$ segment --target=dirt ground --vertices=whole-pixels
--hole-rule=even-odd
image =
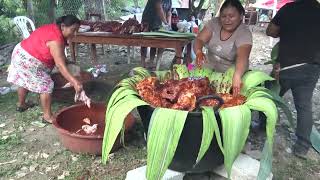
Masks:
[[[142,125],[138,122],[131,133],[131,140],[126,143],[126,147],[119,150],[112,155],[108,165],[101,164],[101,157],[87,154],[75,154],[64,148],[60,142],[59,138],[56,131],[52,125],[48,125],[42,128],[30,124],[35,120],[39,120],[42,114],[39,105],[23,113],[18,113],[14,110],[17,99],[16,93],[10,93],[5,95],[0,95],[0,179],[30,179],[34,180],[57,179],[125,179],[126,172],[130,170],[146,164],[146,144],[143,137],[142,129]],[[302,160],[293,156],[290,148],[294,140],[293,131],[282,113],[279,122],[278,120],[274,149],[273,169],[274,179],[279,180],[313,180],[320,179],[320,156],[313,150],[309,151],[309,160]],[[138,50],[136,50],[136,57],[132,60],[130,65],[126,64],[127,58],[126,47],[113,46],[109,47],[105,46],[105,54],[103,55],[98,45],[98,60],[100,64],[106,64],[108,72],[101,75],[98,79],[108,83],[110,88],[105,88],[101,91],[89,95],[96,101],[105,101],[109,90],[121,77],[132,68],[139,65],[140,56]],[[269,38],[264,35],[262,29],[254,28],[254,45],[252,53],[250,57],[250,65],[252,69],[258,69],[268,72],[272,69],[270,65],[263,65],[264,62],[268,61],[270,52],[269,42]],[[247,145],[244,151],[253,157],[259,159],[261,147],[264,141],[265,136],[263,132],[251,132]],[[82,45],[79,49],[78,60],[83,70],[93,66],[90,62],[89,51],[87,47]],[[318,82],[314,95],[314,117],[316,125],[320,125],[320,94],[319,96],[320,86]],[[165,51],[161,67],[163,69],[167,69],[174,55],[172,51]],[[10,85],[5,81],[7,74],[4,67],[0,69],[0,87]],[[55,112],[63,107],[70,106],[70,103],[53,102],[53,108]],[[290,106],[291,110],[294,112],[293,100],[290,91],[284,97]],[[38,96],[30,93],[29,98],[38,102]],[[206,179],[215,179],[214,176]]]

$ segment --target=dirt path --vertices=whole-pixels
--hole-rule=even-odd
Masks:
[[[41,180],[50,179],[85,179],[89,177],[92,179],[124,179],[127,171],[146,164],[146,148],[142,133],[142,127],[140,123],[136,125],[132,134],[131,133],[132,140],[127,143],[127,147],[121,149],[112,155],[110,161],[107,165],[101,165],[101,157],[97,156],[75,154],[65,149],[60,142],[57,133],[51,124],[41,128],[31,125],[31,122],[39,119],[41,115],[41,111],[39,105],[23,113],[16,113],[15,108],[17,97],[15,93],[10,93],[6,95],[0,95],[0,179],[37,179]],[[311,159],[306,161],[295,158],[291,153],[290,147],[293,141],[292,131],[288,130],[288,124],[282,113],[281,118],[277,125],[277,131],[275,139],[273,167],[274,179],[304,179],[311,180],[320,178],[319,155],[312,151],[310,153]],[[130,65],[126,64],[127,60],[126,47],[120,48],[114,46],[103,55],[98,47],[98,59],[100,63],[107,64],[108,73],[107,73],[98,78],[110,83],[110,88],[124,74],[134,67],[139,65],[139,52]],[[269,72],[272,67],[263,65],[269,58],[270,50],[268,46],[270,40],[261,32],[257,30],[254,34],[254,47],[251,56],[251,68],[258,69]],[[252,134],[247,149],[248,153],[254,156],[259,156],[259,150],[265,136],[262,134]],[[314,119],[319,123],[320,112],[316,110],[320,109],[320,85],[318,84],[314,93]],[[82,45],[79,55],[79,62],[83,68],[87,68],[91,66],[88,55],[89,51]],[[165,52],[161,67],[164,69],[168,68],[170,61],[174,55],[172,52]],[[93,94],[95,100],[105,101],[108,90],[107,88],[99,94]],[[0,72],[0,86],[9,85],[5,82],[6,74],[3,69]],[[286,93],[285,99],[290,105],[291,110],[294,110],[292,97],[290,93]],[[71,104],[55,102],[53,105],[54,111]],[[32,93],[30,98],[36,101],[38,97]]]

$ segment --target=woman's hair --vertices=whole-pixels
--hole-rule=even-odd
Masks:
[[[221,5],[220,12],[219,11],[220,15],[224,9],[228,7],[232,7],[236,8],[240,15],[244,15],[245,14],[245,10],[240,1],[238,0],[225,0],[225,1],[222,6]]]
[[[73,25],[75,24],[79,24],[80,26],[80,21],[76,16],[72,15],[64,15],[66,16],[62,16],[57,19],[56,20],[56,24],[60,26],[61,26],[62,23],[66,26],[68,27]]]

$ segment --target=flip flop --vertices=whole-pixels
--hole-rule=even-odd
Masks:
[[[42,123],[47,124],[52,124],[52,120],[51,122],[43,118],[45,117],[42,117],[41,119],[41,121]]]
[[[23,106],[18,106],[16,107],[16,111],[21,112],[23,112],[30,108],[31,108],[37,105],[37,104],[30,101],[28,101],[25,103],[27,105]]]

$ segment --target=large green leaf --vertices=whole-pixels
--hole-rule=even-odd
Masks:
[[[264,153],[261,160],[260,169],[258,175],[260,180],[261,179],[266,179],[269,175],[271,171],[272,167],[272,151],[273,141],[275,130],[276,122],[278,118],[278,111],[276,106],[274,102],[270,99],[263,97],[255,97],[257,98],[249,99],[246,103],[245,101],[245,105],[249,106],[249,108],[253,110],[257,110],[262,112],[266,115],[267,119],[266,118],[267,123],[266,128],[267,138],[267,142],[266,144],[267,146],[263,153]]]
[[[173,72],[178,75],[178,79],[186,78],[189,77],[189,72],[187,66],[183,64],[174,64],[173,67]]]
[[[257,97],[263,97],[271,99],[277,106],[278,107],[280,107],[288,119],[288,120],[292,126],[292,127],[294,126],[292,113],[291,112],[287,104],[283,99],[283,98],[279,96],[279,95],[268,89],[263,87],[253,87],[255,88],[251,88],[246,94],[247,98],[247,101],[251,99],[253,99]]]
[[[220,87],[219,92],[222,93],[230,93],[230,91],[232,87],[233,76],[235,71],[235,66],[232,66],[227,69],[227,70],[223,75],[223,79],[220,84]]]
[[[216,123],[216,118],[213,110],[212,107],[201,107],[202,109],[202,119],[203,123],[202,138],[200,147],[196,161],[196,163],[195,165],[202,159],[204,155],[207,151],[210,146],[212,139],[213,139],[214,131],[220,127],[214,127],[219,125],[218,124],[213,122],[215,121]]]
[[[313,126],[312,131],[310,135],[310,140],[314,148],[315,148],[318,153],[320,153],[320,134],[316,128],[317,127]]]
[[[202,68],[197,67],[193,68],[195,69],[189,70],[189,77],[198,77],[196,78],[208,77],[208,79],[211,75],[213,71],[211,68],[202,67]]]
[[[107,162],[109,153],[110,153],[116,139],[120,132],[122,127],[123,127],[124,121],[127,115],[135,108],[139,106],[146,105],[148,104],[135,96],[131,95],[132,96],[127,96],[119,101],[107,110],[106,115],[105,124],[105,129],[103,141],[102,152],[102,162],[105,163]]]
[[[177,147],[186,119],[188,111],[184,111],[164,108],[156,108],[153,113],[151,119],[152,123],[150,125],[147,140],[147,152],[148,150],[147,159],[147,170],[146,175],[148,180],[160,180],[164,174],[168,167],[171,162]]]
[[[271,81],[275,79],[273,78],[267,74],[261,71],[255,70],[251,70],[253,71],[248,71],[243,75],[242,79],[243,87],[241,89],[241,94],[245,94],[248,90],[261,84],[266,81]]]
[[[154,73],[157,78],[160,82],[164,82],[165,80],[169,80],[171,77],[171,72],[168,70],[164,70],[166,71],[155,71],[151,72]]]
[[[137,95],[139,94],[135,91],[131,89],[124,87],[119,87],[119,88],[115,90],[109,99],[109,101],[107,105],[107,110],[121,99],[129,95]]]
[[[221,118],[222,126],[224,157],[224,164],[226,168],[229,177],[230,177],[232,166],[236,158],[237,158],[244,146],[249,133],[249,129],[251,120],[251,112],[248,106],[244,105],[239,105],[241,106],[237,106],[221,109],[219,113]]]
[[[222,82],[223,78],[223,73],[217,72],[212,72],[211,77],[210,75],[209,80],[211,84],[216,90],[217,91],[220,83]],[[220,92],[216,92],[219,93],[220,93]]]
[[[136,67],[132,69],[133,75],[137,75],[142,77],[145,78],[150,77],[151,75],[149,71],[145,68],[141,67]]]

